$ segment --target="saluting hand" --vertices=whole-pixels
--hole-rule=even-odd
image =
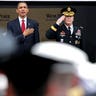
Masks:
[[[63,20],[64,22],[65,16],[64,15],[60,17],[56,22],[57,25],[60,25],[62,22]]]

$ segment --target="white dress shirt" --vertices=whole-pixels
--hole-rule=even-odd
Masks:
[[[71,34],[73,34],[73,25],[71,25],[70,28]],[[69,30],[68,27],[70,26],[65,25],[68,30]]]
[[[27,26],[27,17],[26,17],[23,19],[20,17],[18,17],[19,19],[20,27],[22,24],[22,19],[23,21],[24,19],[25,25],[25,29]]]

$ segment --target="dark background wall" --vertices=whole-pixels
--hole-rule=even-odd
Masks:
[[[91,1],[85,2],[83,1],[83,2],[65,2],[65,1],[64,2],[60,2],[58,1],[58,2],[55,2],[55,1],[54,2],[45,2],[43,1],[43,2],[32,2],[32,1],[27,2],[29,6],[29,8],[31,8],[32,9],[33,8],[34,10],[39,10],[41,8],[41,10],[47,10],[49,12],[50,10],[51,14],[55,14],[55,15],[60,12],[59,12],[61,8],[65,7],[66,6],[70,5],[71,6],[75,7],[77,9],[77,12],[75,17],[75,22],[74,22],[76,25],[78,25],[78,26],[82,26],[84,30],[84,51],[87,52],[88,55],[89,57],[89,59],[90,61],[95,62],[96,60],[95,58],[96,58],[96,40],[95,39],[96,38],[96,33],[95,30],[96,30],[96,2],[91,2]],[[39,22],[41,24],[40,26],[41,29],[40,29],[41,33],[40,33],[41,34],[41,41],[46,41],[47,40],[46,37],[44,37],[45,35],[44,35],[45,33],[44,33],[48,29],[51,24],[53,24],[56,21],[57,17],[51,17],[49,19],[52,19],[50,20],[49,21],[47,20],[47,21],[45,20],[44,22],[42,18],[42,22],[41,21]],[[17,1],[14,1],[12,2],[12,1],[0,1],[0,9],[2,9],[2,8],[9,8],[10,9],[10,8],[13,8],[14,9],[16,6],[18,2]],[[37,19],[38,21],[40,20],[38,20],[38,17],[35,16],[33,16],[34,17],[34,19]],[[32,14],[34,14],[37,12],[33,11]],[[10,12],[8,14],[15,14]],[[40,14],[39,15],[37,14],[39,16],[40,15],[40,16],[43,16]],[[53,11],[51,12],[51,8]],[[48,23],[45,25],[46,22]],[[44,24],[41,24],[43,22]],[[53,7],[54,9],[52,9]],[[11,19],[13,19],[12,17]],[[45,28],[45,30],[43,30]],[[16,16],[16,13],[15,16]],[[56,8],[58,8],[56,9]],[[47,13],[45,15],[46,15]],[[45,26],[47,26],[45,27]],[[35,8],[35,9],[34,8]],[[48,10],[47,10],[48,9]],[[45,11],[44,11],[45,12]],[[49,14],[49,13],[48,13]],[[0,18],[1,18],[1,17]],[[47,18],[48,19],[48,18]],[[44,26],[45,25],[45,26]],[[44,31],[44,32],[43,32]]]

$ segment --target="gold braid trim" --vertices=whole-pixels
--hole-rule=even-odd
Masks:
[[[53,26],[51,26],[51,29],[56,32],[58,30]]]

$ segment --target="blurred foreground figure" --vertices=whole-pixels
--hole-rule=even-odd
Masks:
[[[12,85],[13,86],[16,93],[16,96],[41,96],[39,95],[48,96],[89,96],[87,95],[91,96],[96,93],[96,73],[96,65],[92,64],[89,61],[88,63],[88,58],[86,54],[82,51],[76,47],[72,47],[71,45],[63,44],[65,43],[55,42],[44,42],[36,44],[33,48],[32,46],[31,54],[24,55],[20,57],[10,59],[7,61],[2,63],[2,68],[1,68],[5,73],[8,78],[9,81]]]
[[[17,45],[14,37],[10,34],[6,34],[6,31],[5,30],[0,28],[0,63],[2,63],[4,61],[9,60],[12,54],[16,51],[17,47]]]
[[[50,60],[55,60],[59,63],[54,66],[53,64],[53,69],[51,74],[50,75],[47,84],[46,82],[46,86],[45,95],[43,96],[91,96],[96,95],[96,74],[93,73],[96,73],[96,65],[94,65],[88,61],[88,57],[85,52],[82,51],[75,47],[73,47],[67,44],[63,44],[58,42],[45,42],[37,44],[32,48],[32,53],[35,55],[45,58],[52,59]]]
[[[77,75],[77,71],[74,65],[67,62],[62,64],[58,63],[53,65],[52,68],[52,72],[47,83],[46,87],[45,96],[83,96],[84,92],[84,90],[82,88],[78,89],[78,92],[76,94],[72,95],[74,93],[68,90],[70,90],[76,87],[79,88],[76,86],[79,86],[79,79]]]
[[[0,96],[7,96],[8,86],[9,86],[8,82],[8,78],[5,74],[1,73],[0,74]]]

